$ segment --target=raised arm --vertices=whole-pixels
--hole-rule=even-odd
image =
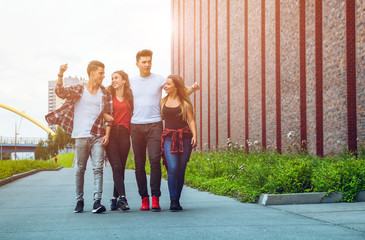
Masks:
[[[68,66],[68,64],[64,64],[60,66],[59,72],[58,76],[57,85],[63,85],[63,75],[66,70],[67,70]]]
[[[72,87],[66,88],[63,84],[63,75],[66,70],[67,70],[68,66],[68,64],[64,64],[60,66],[60,67],[58,75],[57,84],[55,90],[56,95],[59,97],[63,99],[67,98],[68,99],[74,97],[75,97],[75,92],[74,92]]]
[[[187,95],[191,95],[194,91],[196,91],[200,89],[200,87],[196,81],[192,86],[188,87],[185,88],[185,90],[187,94]]]

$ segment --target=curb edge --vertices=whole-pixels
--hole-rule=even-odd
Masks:
[[[22,173],[17,174],[4,179],[0,180],[0,186],[2,186],[6,184],[10,183],[21,178],[23,178],[37,173],[43,171],[58,171],[63,168],[62,166],[54,169],[42,169],[44,168],[38,169],[34,169],[30,171]]]

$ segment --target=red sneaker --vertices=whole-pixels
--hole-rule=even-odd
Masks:
[[[149,203],[149,197],[146,197],[142,198],[142,205],[140,209],[142,211],[150,210]]]
[[[155,210],[161,210],[159,203],[159,197],[153,196],[152,197],[152,209]]]

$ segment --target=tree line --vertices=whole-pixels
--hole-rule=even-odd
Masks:
[[[46,160],[55,157],[59,152],[60,151],[68,147],[72,147],[76,144],[75,143],[74,139],[72,139],[70,134],[65,131],[59,126],[57,126],[56,131],[56,137],[52,137],[49,133],[48,138],[46,141],[40,140],[38,143],[34,153],[35,155],[35,159],[42,160]]]

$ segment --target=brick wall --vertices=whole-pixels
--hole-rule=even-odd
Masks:
[[[361,71],[365,62],[365,39],[364,0],[325,0],[321,1],[291,0],[172,0],[173,35],[171,40],[172,54],[172,73],[182,75],[190,85],[194,80],[201,83],[201,91],[191,96],[195,104],[199,146],[205,150],[220,146],[225,146],[229,136],[237,145],[246,145],[246,140],[258,141],[269,149],[275,149],[286,152],[295,145],[306,148],[312,154],[327,155],[341,151],[345,148],[356,149],[359,144],[365,145],[365,71]],[[291,140],[286,135],[292,130],[296,136]]]

